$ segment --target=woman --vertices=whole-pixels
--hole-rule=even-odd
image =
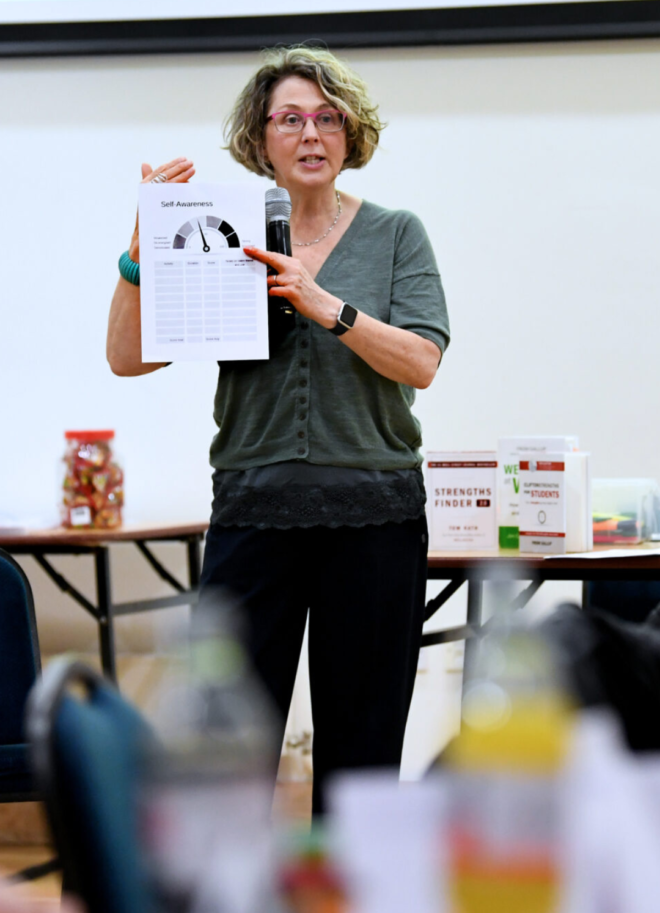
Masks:
[[[291,195],[292,258],[246,247],[248,255],[276,269],[268,281],[271,297],[287,299],[296,309],[295,324],[265,362],[222,364],[214,406],[218,432],[210,449],[214,475],[214,503],[202,574],[202,586],[226,585],[241,596],[250,622],[250,645],[254,662],[285,720],[289,707],[308,610],[310,675],[314,724],[314,811],[323,810],[323,782],[335,769],[399,765],[407,715],[414,682],[425,601],[427,536],[418,424],[410,412],[415,389],[430,385],[449,339],[448,319],[434,256],[423,227],[409,212],[392,212],[337,190],[334,182],[343,169],[364,167],[374,153],[382,126],[361,79],[328,51],[300,47],[272,51],[239,98],[225,128],[230,154],[249,170],[273,179]],[[142,374],[162,366],[140,362],[139,291],[122,277],[111,308],[107,358],[116,374]],[[143,165],[143,180],[187,181],[194,172],[192,162],[182,158],[154,171]],[[137,232],[128,253],[134,262],[138,255]]]

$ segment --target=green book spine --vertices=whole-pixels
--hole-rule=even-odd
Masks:
[[[519,527],[515,526],[499,526],[499,547],[503,549],[519,549]]]

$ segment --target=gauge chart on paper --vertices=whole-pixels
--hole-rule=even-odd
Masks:
[[[178,229],[172,245],[173,249],[183,249],[201,253],[210,253],[229,248],[238,248],[242,245],[240,239],[235,229],[227,222],[213,215],[204,215],[188,221]]]
[[[155,284],[157,319],[156,339],[159,344],[167,344],[250,343],[258,339],[256,274],[252,263],[244,258],[227,257],[231,249],[241,248],[241,240],[232,225],[214,215],[201,215],[186,222],[177,230],[171,248],[180,254],[173,260],[162,259],[155,263]]]

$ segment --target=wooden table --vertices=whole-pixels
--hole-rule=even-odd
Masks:
[[[57,529],[0,536],[0,546],[11,553],[31,555],[58,586],[94,617],[98,624],[101,660],[104,673],[116,680],[113,620],[117,616],[194,603],[200,576],[200,545],[208,526],[207,522],[181,525],[126,525],[116,530],[71,530]],[[577,559],[566,557],[547,559],[510,550],[428,552],[428,579],[449,581],[440,593],[427,603],[426,619],[430,619],[463,585],[467,584],[467,615],[466,624],[422,635],[422,647],[465,639],[468,649],[482,623],[483,583],[490,580],[501,578],[529,581],[528,586],[515,598],[514,607],[523,608],[545,581],[615,581],[660,580],[660,554],[627,558]],[[125,603],[112,603],[109,546],[121,542],[133,543],[160,577],[173,587],[174,595]],[[45,556],[58,554],[89,555],[94,558],[96,577],[96,605],[90,602],[50,564]],[[178,541],[186,545],[189,580],[187,586],[174,578],[152,554],[147,542]],[[656,542],[640,546],[649,551],[659,546]],[[609,547],[599,546],[594,551],[606,551]]]
[[[0,547],[13,554],[24,554],[32,556],[59,588],[73,598],[97,621],[102,668],[107,676],[116,681],[116,665],[114,639],[114,618],[118,616],[192,603],[196,601],[200,575],[200,546],[208,525],[206,522],[174,525],[125,525],[115,530],[75,530],[57,529],[27,532],[22,534],[0,534]],[[125,603],[113,603],[112,596],[109,547],[115,543],[133,543],[160,578],[166,581],[175,591],[174,595]],[[96,603],[92,603],[55,569],[45,556],[62,555],[91,555],[95,565]],[[187,549],[188,585],[182,584],[160,563],[148,547],[147,542],[181,542]]]
[[[616,558],[573,558],[566,556],[549,559],[512,550],[462,551],[428,552],[428,579],[450,581],[443,590],[427,604],[426,620],[430,619],[463,584],[467,584],[467,617],[464,625],[424,634],[422,638],[422,647],[462,640],[466,640],[466,666],[470,661],[471,648],[482,621],[483,586],[486,581],[500,579],[529,581],[528,586],[515,598],[513,608],[523,608],[546,581],[579,581],[583,583],[583,605],[587,604],[586,595],[586,583],[598,581],[660,581],[660,555],[635,556]],[[656,550],[660,547],[658,543],[645,543],[630,549]],[[605,552],[623,546],[595,546],[594,553]]]

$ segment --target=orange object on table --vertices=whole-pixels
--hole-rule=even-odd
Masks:
[[[109,430],[65,431],[67,445],[64,457],[65,470],[62,488],[63,492],[61,507],[62,524],[65,528],[80,529],[114,529],[121,525],[124,496],[124,478],[123,471],[115,459],[110,441],[114,440],[114,431]]]

